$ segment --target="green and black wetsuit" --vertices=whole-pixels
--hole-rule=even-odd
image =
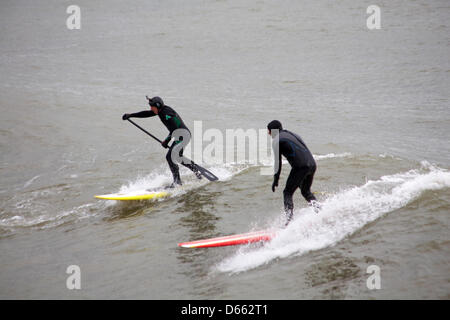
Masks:
[[[163,107],[159,109],[158,114],[157,114],[161,121],[166,126],[169,131],[169,136],[168,134],[167,138],[163,141],[167,143],[171,140],[173,132],[177,129],[186,129],[190,132],[177,112],[168,106],[164,105]],[[129,117],[144,118],[152,117],[156,115],[153,111],[149,110],[145,110],[137,113],[130,114]]]
[[[170,141],[175,130],[180,129],[186,130],[182,136],[177,135],[173,144],[169,148],[166,158],[173,176],[175,184],[181,184],[181,179],[179,173],[179,168],[175,160],[176,158],[172,153],[176,145],[183,140],[183,135],[188,141],[184,143],[184,146],[188,144],[191,137],[191,133],[177,112],[169,106],[165,105],[159,109],[157,114],[150,110],[147,110],[135,113],[129,114],[128,117],[145,118],[152,117],[157,115],[169,131],[169,135],[163,140],[163,145],[167,146]],[[181,159],[180,163],[191,170],[197,175],[198,173],[192,161],[184,157],[183,156],[183,147],[179,151],[179,159]]]

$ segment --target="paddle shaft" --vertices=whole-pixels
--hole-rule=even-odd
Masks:
[[[160,143],[162,143],[162,141],[156,137],[140,126],[131,120],[129,119],[127,119],[128,121],[144,132]]]

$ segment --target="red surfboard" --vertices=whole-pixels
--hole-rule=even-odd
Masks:
[[[276,232],[273,228],[268,230],[264,230],[258,231],[235,235],[199,240],[188,242],[179,243],[178,246],[188,248],[194,248],[217,247],[226,246],[247,244],[256,242],[260,242],[269,241],[275,237]]]

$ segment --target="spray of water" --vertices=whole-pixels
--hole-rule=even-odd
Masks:
[[[257,248],[251,246],[239,248],[232,256],[228,257],[215,266],[218,271],[235,273],[249,270],[269,263],[274,260],[296,255],[302,255],[313,250],[317,250],[334,245],[346,237],[361,229],[365,225],[388,213],[401,208],[417,198],[425,191],[450,188],[450,172],[431,166],[428,162],[423,162],[420,169],[392,175],[384,176],[374,181],[369,181],[364,185],[341,191],[331,196],[322,203],[322,209],[318,215],[310,208],[304,208],[296,211],[295,218],[286,229],[282,229],[274,239],[261,247]]]

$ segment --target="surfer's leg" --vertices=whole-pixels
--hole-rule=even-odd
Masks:
[[[306,201],[310,202],[314,200],[317,200],[313,193],[310,191],[313,181],[314,175],[316,168],[317,167],[313,167],[309,169],[309,170],[305,175],[301,181],[300,187],[302,196],[304,197]]]
[[[186,167],[192,171],[196,176],[198,179],[202,179],[202,176],[200,172],[197,168],[195,164],[192,160],[188,159],[185,157],[183,157],[182,165]]]
[[[303,180],[300,187],[303,197],[310,203],[316,213],[320,211],[321,207],[313,193],[310,191],[312,184],[316,167],[313,167]]]
[[[292,220],[293,216],[293,199],[292,194],[289,193],[285,191],[283,191],[284,201],[284,209],[286,217],[286,225]]]
[[[183,156],[183,148],[182,148],[179,154],[181,159],[181,164],[185,167],[189,169],[195,174],[198,179],[202,179],[201,173],[199,172],[195,163],[191,160]],[[186,146],[190,141],[190,136],[191,135],[187,136],[188,141],[184,144]]]
[[[172,160],[172,154],[173,148],[175,144],[173,144],[169,149],[168,153],[166,155],[166,159],[169,165],[169,167],[172,173],[173,177],[174,180],[173,185],[177,184],[180,185],[182,184],[179,172],[179,166],[175,163]]]
[[[286,225],[292,220],[293,216],[293,207],[294,209],[293,200],[293,195],[299,185],[298,182],[298,173],[296,168],[292,168],[287,180],[285,188],[283,191],[284,203],[284,208],[286,216],[287,222],[286,220]]]

